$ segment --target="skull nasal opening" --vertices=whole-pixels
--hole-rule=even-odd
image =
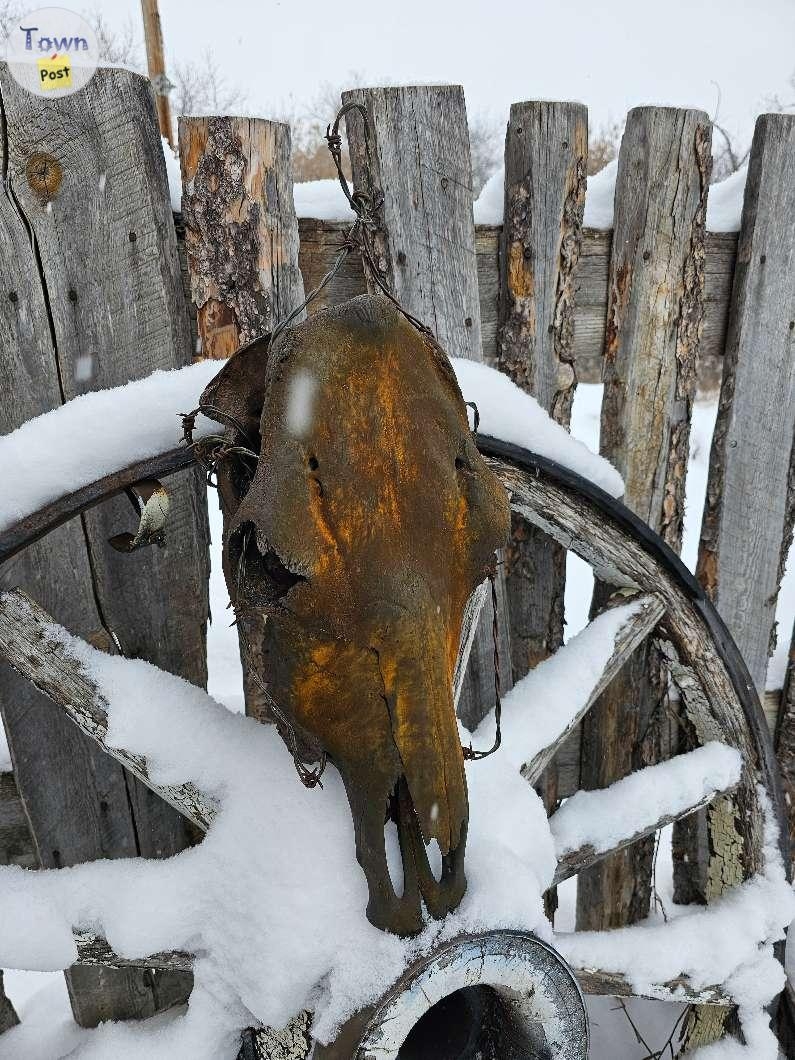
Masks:
[[[303,575],[290,569],[276,550],[269,546],[262,549],[259,544],[257,530],[253,522],[248,521],[241,524],[229,538],[228,547],[231,572],[235,580],[238,595],[242,594],[249,605],[266,608],[275,605],[285,597],[294,586],[307,580]]]

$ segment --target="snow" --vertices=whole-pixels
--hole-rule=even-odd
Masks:
[[[766,690],[778,690],[783,688],[790,655],[790,645],[795,627],[795,550],[790,548],[778,598],[776,610],[776,646],[768,665],[766,684]]]
[[[603,612],[556,653],[539,664],[503,696],[503,739],[504,757],[518,770],[563,733],[586,704],[601,676],[614,648],[616,635],[638,609],[638,602],[632,602]],[[480,725],[473,738],[474,746],[488,746],[493,739],[494,717],[492,712]]]
[[[451,359],[464,399],[476,402],[480,416],[480,432],[524,447],[539,455],[549,458],[589,479],[612,496],[617,497],[623,494],[623,481],[617,471],[603,458],[590,450],[549,417],[534,398],[520,389],[504,374],[482,363],[456,358]]]
[[[294,183],[294,199],[296,214],[299,218],[312,218],[331,221],[348,221],[352,223],[355,219],[355,215],[348,202],[337,179],[325,179],[321,180]]]
[[[202,390],[219,369],[217,362],[206,360],[179,370],[161,371],[126,385],[83,395],[25,424],[0,439],[0,461],[6,469],[0,524],[1,531],[52,501],[117,470],[178,445],[182,437],[180,414],[195,408]],[[465,397],[478,400],[482,431],[549,457],[591,479],[615,496],[623,492],[622,480],[607,461],[587,449],[547,416],[537,403],[502,374],[487,366],[455,358],[451,359]],[[295,416],[304,418],[311,399],[305,380],[297,380]],[[195,437],[200,438],[219,430],[216,423],[199,416]]]
[[[549,936],[540,895],[554,873],[555,859],[543,804],[521,777],[495,759],[469,767],[471,813],[468,854],[469,891],[459,910],[441,925],[431,921],[419,939],[402,940],[373,928],[365,919],[366,884],[356,861],[350,814],[341,781],[333,768],[326,772],[323,789],[306,790],[297,779],[292,760],[274,729],[230,712],[197,688],[144,662],[108,656],[58,630],[57,634],[97,683],[109,706],[109,742],[146,757],[152,780],[161,784],[191,781],[221,801],[221,811],[201,844],[166,860],[119,859],[36,873],[13,866],[0,868],[0,901],[5,915],[0,944],[0,966],[53,970],[69,966],[76,954],[71,928],[100,931],[118,953],[130,958],[177,947],[203,955],[195,966],[196,988],[185,1014],[156,1030],[143,1026],[148,1056],[234,1057],[238,1032],[255,1017],[277,1028],[306,1005],[315,1009],[315,1034],[325,1040],[350,1012],[373,999],[399,975],[408,959],[437,938],[496,926],[533,928]],[[90,1038],[105,1051],[87,1047],[79,1055],[125,1056],[128,1040],[141,1050],[139,1029],[108,1026]]]
[[[549,821],[558,858],[585,845],[599,852],[609,850],[622,840],[641,833],[665,816],[677,816],[717,793],[734,787],[740,779],[742,759],[738,750],[714,741],[692,751],[633,773],[604,789],[591,791],[580,790],[566,801]]]
[[[501,166],[488,178],[473,206],[475,224],[482,225],[499,225],[503,224],[504,208],[504,166]]]
[[[748,170],[747,164],[725,179],[710,186],[708,197],[706,229],[713,232],[735,232],[740,230],[745,188]]]
[[[697,1055],[712,1058],[729,1055],[751,1060],[777,1060],[777,1044],[763,1008],[782,988],[785,975],[773,952],[773,944],[784,938],[786,927],[795,915],[795,894],[788,883],[777,842],[777,823],[762,788],[758,794],[766,808],[763,873],[727,892],[709,906],[687,911],[664,922],[651,921],[607,932],[584,932],[555,938],[556,947],[570,963],[625,974],[636,991],[654,995],[654,982],[687,974],[696,990],[723,983],[739,1004],[747,1046],[743,1051],[725,1043]]]
[[[162,146],[165,160],[171,207],[173,212],[181,212],[182,206],[182,192],[181,169],[178,155],[173,150],[165,137],[161,137]]]
[[[118,387],[82,395],[47,413],[28,421],[16,430],[0,438],[0,460],[5,468],[0,516],[0,532],[52,501],[132,463],[177,446],[183,436],[179,414],[194,409],[203,389],[218,370],[217,362],[209,360],[174,371],[158,371],[143,379]],[[217,424],[200,416],[195,436],[202,437],[218,430]]]
[[[711,232],[738,232],[740,227],[747,170],[746,166],[721,182],[711,185],[708,193],[706,227]],[[583,227],[605,230],[613,229],[615,187],[619,161],[613,160],[596,174],[588,177],[583,222]],[[486,183],[474,205],[475,224],[499,225],[503,223],[504,207],[504,167],[500,167]]]
[[[609,229],[613,228],[615,186],[618,164],[617,160],[613,160],[596,174],[587,178],[587,187],[583,223],[584,227],[589,227],[597,229]]]

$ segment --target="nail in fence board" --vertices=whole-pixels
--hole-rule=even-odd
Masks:
[[[464,93],[459,85],[355,89],[343,93],[343,103],[358,102],[366,108],[372,137],[368,150],[361,116],[352,112],[346,119],[353,174],[357,187],[375,187],[383,193],[382,224],[375,229],[375,261],[381,279],[405,309],[431,328],[449,355],[482,361],[479,299],[469,140]],[[457,711],[465,724],[472,728],[495,705],[491,601],[483,609]],[[511,687],[510,642],[505,601],[504,577],[500,569],[498,583],[500,666],[503,690]],[[464,395],[466,400],[477,400],[477,395]]]
[[[630,111],[619,157],[604,356],[605,388],[601,419],[601,451],[619,469],[626,483],[625,502],[676,550],[680,547],[691,409],[695,383],[696,356],[702,328],[704,297],[705,217],[710,168],[710,126],[707,116],[699,111],[643,107]],[[581,751],[581,783],[584,788],[602,787],[659,757],[662,685],[654,676],[660,670],[649,651],[641,651],[625,668],[584,722]],[[604,929],[643,918],[648,912],[653,840],[644,841],[610,858],[579,877],[577,919],[579,928]],[[597,585],[594,605],[602,606],[604,594]]]
[[[84,91],[59,100],[39,100],[16,85],[4,65],[0,70],[8,190],[0,199],[0,283],[7,296],[0,299],[0,375],[5,393],[14,395],[0,414],[3,432],[78,395],[189,362],[188,320],[181,285],[162,149],[149,81],[124,70],[99,70]],[[111,550],[106,538],[129,527],[135,517],[122,497],[61,528],[2,569],[1,585],[21,584],[68,628],[110,647],[109,628],[116,633],[128,654],[146,658],[199,684],[206,682],[205,626],[207,615],[208,537],[204,491],[200,476],[191,471],[171,481],[172,514],[167,547],[124,557]],[[2,668],[0,698],[19,792],[43,867],[55,867],[103,857],[170,855],[185,846],[191,837],[183,819],[93,746],[31,688]],[[148,977],[143,972],[76,969],[66,975],[78,1023],[149,1015],[185,996],[191,979],[183,975]]]

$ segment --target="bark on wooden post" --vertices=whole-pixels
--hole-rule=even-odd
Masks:
[[[225,359],[239,347],[271,329],[303,300],[304,290],[298,263],[298,234],[290,166],[291,146],[289,126],[276,122],[238,117],[192,117],[179,120],[179,146],[183,183],[183,218],[193,301],[198,314],[201,350],[198,358]]]
[[[795,115],[771,114],[758,118],[752,146],[730,312],[718,415],[713,440],[697,574],[728,626],[746,662],[758,692],[763,698],[769,657],[775,645],[775,610],[795,518],[795,465],[793,461],[793,435],[795,431],[795,238],[792,225],[781,221],[795,215]],[[790,760],[795,722],[792,713],[790,678],[782,703],[777,735],[785,779],[795,795],[795,777]]]
[[[372,141],[368,152],[361,115],[349,114],[347,127],[354,181],[358,184],[382,190],[384,202],[375,236],[376,258],[381,280],[395,294],[402,306],[431,328],[449,355],[482,361],[479,295],[472,201],[471,157],[463,89],[457,85],[356,89],[343,93],[343,103],[360,102],[368,112]],[[472,727],[495,705],[491,602],[484,606],[458,708],[464,722]],[[504,576],[500,570],[498,592],[501,603],[500,640],[501,676],[504,690],[511,686],[510,641],[504,597]],[[477,401],[477,395],[464,395],[465,399]]]
[[[704,286],[704,224],[710,168],[710,127],[708,117],[700,111],[640,107],[630,112],[620,151],[604,357],[605,389],[601,422],[601,452],[618,467],[626,482],[625,502],[676,550],[680,547],[690,422],[697,352],[702,326]],[[587,788],[607,785],[631,770],[655,761],[662,685],[652,678],[659,666],[641,651],[592,710],[583,727],[581,783]],[[577,920],[579,928],[605,929],[642,918],[648,913],[653,840],[648,840],[612,857],[579,878]],[[594,606],[601,604],[604,595],[597,586]]]
[[[183,185],[183,220],[192,298],[197,311],[200,349],[196,358],[226,359],[240,347],[272,329],[304,300],[304,286],[298,266],[298,230],[293,197],[290,130],[286,124],[258,119],[231,117],[180,117],[179,140]],[[256,668],[263,674],[263,661],[257,657],[257,646],[263,641],[253,617],[239,620],[247,713],[264,721],[271,717],[260,686],[250,676],[244,640]]]
[[[151,87],[146,79],[123,70],[99,70],[84,91],[59,100],[41,100],[19,88],[3,66],[0,71],[8,194],[0,197],[0,283],[7,294],[0,302],[0,379],[12,400],[2,403],[0,430],[6,431],[78,394],[188,363],[190,356],[187,314],[181,287],[163,155]],[[122,557],[108,546],[107,538],[129,524],[129,507],[124,497],[83,515],[3,567],[1,585],[23,585],[71,631],[110,645],[112,629],[128,654],[147,659],[200,685],[206,681],[205,633],[208,565],[206,512],[202,477],[191,471],[170,484],[172,517],[167,547]],[[0,697],[19,792],[35,838],[38,860],[46,868],[106,857],[171,855],[191,839],[184,820],[94,747],[27,684],[2,667]],[[102,971],[75,968],[67,977],[77,1022],[146,1016],[185,997],[190,981],[186,976],[147,976],[138,970]]]

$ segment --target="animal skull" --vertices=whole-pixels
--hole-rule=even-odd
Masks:
[[[258,463],[228,460],[219,466],[219,485],[225,513],[224,569],[231,598],[245,629],[257,631],[251,654],[262,661],[267,688],[288,719],[307,761],[326,751],[342,776],[353,816],[357,854],[369,887],[368,917],[375,925],[404,935],[422,927],[422,899],[433,917],[442,917],[459,903],[465,891],[464,858],[468,817],[467,788],[451,689],[464,607],[509,535],[509,508],[504,489],[482,460],[470,433],[465,406],[447,355],[381,296],[364,295],[321,313],[281,334],[269,350],[265,337],[234,355],[203,394],[201,408],[232,426],[231,443],[257,449]],[[404,874],[403,894],[397,895],[387,867],[384,828],[387,818],[397,822]],[[426,846],[436,839],[444,866],[439,881],[430,869]]]

